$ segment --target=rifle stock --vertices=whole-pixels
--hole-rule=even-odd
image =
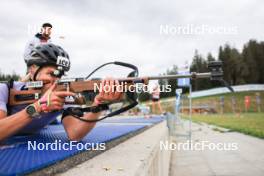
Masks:
[[[10,106],[19,105],[28,104],[33,103],[40,98],[42,94],[41,90],[20,90],[10,89],[10,94],[8,103]]]

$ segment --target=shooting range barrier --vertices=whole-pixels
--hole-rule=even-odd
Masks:
[[[192,106],[192,113],[206,114],[223,113],[231,113],[254,112],[263,112],[264,108],[264,103],[262,102],[264,97],[264,84],[248,84],[250,85],[231,86],[235,90],[234,97],[227,88],[223,87],[224,88],[218,88],[210,89],[202,91],[196,91],[192,92],[192,99],[193,97]],[[165,99],[161,99],[161,102],[164,109],[169,112],[173,112],[175,108],[174,109],[175,103],[175,98],[169,98]],[[188,114],[190,109],[189,106],[189,100],[188,95],[182,95],[182,100],[180,109],[181,113]],[[152,103],[150,102],[144,104],[149,105]],[[204,99],[198,99],[203,97],[207,97]]]

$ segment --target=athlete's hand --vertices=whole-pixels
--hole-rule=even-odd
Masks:
[[[65,97],[70,96],[74,96],[75,94],[75,93],[67,91],[57,91],[55,90],[57,85],[57,83],[53,83],[52,85],[45,93],[42,97],[40,97],[42,98],[35,103],[34,102],[34,106],[37,107],[37,110],[39,113],[44,112],[50,112],[56,110],[60,110],[62,109],[65,102]]]
[[[114,78],[107,78],[101,81],[103,82],[100,84],[100,88],[99,93],[95,98],[94,102],[96,103],[94,104],[99,104],[104,102],[113,101],[121,99],[123,95],[121,86],[118,81],[113,79]]]

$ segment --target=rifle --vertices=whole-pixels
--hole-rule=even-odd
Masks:
[[[128,63],[120,62],[110,62],[102,65],[97,68],[92,72],[85,78],[81,78],[61,79],[57,81],[56,91],[70,91],[76,93],[76,97],[69,97],[73,99],[64,102],[71,105],[67,109],[67,113],[83,121],[88,122],[94,122],[102,120],[108,117],[112,117],[128,110],[134,107],[138,104],[137,95],[136,91],[126,91],[124,95],[125,95],[121,100],[113,102],[105,102],[97,106],[90,106],[99,90],[96,90],[96,87],[99,87],[102,81],[101,79],[89,79],[89,77],[102,67],[112,64],[121,66],[129,68],[134,70],[128,74],[127,78],[123,78],[117,79],[120,85],[127,90],[126,88],[130,86],[141,85],[148,85],[149,81],[152,80],[175,79],[184,78],[198,79],[203,78],[209,78],[213,81],[219,81],[223,82],[228,89],[233,92],[235,91],[223,80],[222,62],[218,61],[213,62],[209,63],[208,68],[212,71],[205,73],[200,73],[192,72],[188,74],[182,75],[177,74],[175,75],[150,76],[146,77],[138,77],[138,68],[134,65]],[[36,82],[27,82],[26,85],[27,88],[34,88],[27,90],[16,90],[11,88],[9,93],[10,93],[8,104],[10,106],[20,105],[33,103],[39,99],[45,93],[43,89],[43,83],[40,81]],[[107,110],[111,104],[119,102],[123,102],[126,100],[128,103],[128,105],[124,106],[117,110],[108,114],[103,117],[96,120],[89,120],[81,118],[85,113],[90,112],[97,112],[103,110]]]

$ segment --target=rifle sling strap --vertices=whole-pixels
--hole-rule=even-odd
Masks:
[[[110,109],[109,108],[108,104],[101,104],[97,106],[84,107],[86,108],[78,107],[70,107],[64,110],[62,114],[62,119],[60,120],[63,120],[63,118],[69,115],[70,115],[77,118],[81,120],[80,117],[83,117],[84,113],[89,113],[87,112],[96,113],[106,110]]]
[[[62,117],[61,121],[62,120],[67,116],[70,115],[82,121],[90,123],[97,122],[102,120],[106,118],[114,116],[124,112],[136,106],[138,103],[139,102],[135,101],[134,102],[113,112],[110,113],[98,119],[84,119],[83,116],[86,111],[86,113],[88,112],[97,113],[101,111],[108,110],[109,108],[108,104],[101,104],[97,106],[83,108],[77,107],[72,107],[68,108],[63,111]]]

